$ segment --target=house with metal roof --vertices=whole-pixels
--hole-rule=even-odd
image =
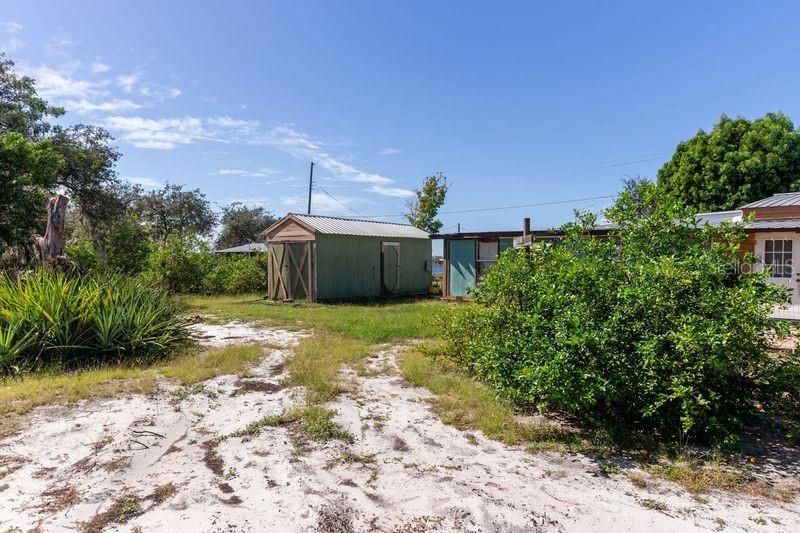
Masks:
[[[275,300],[337,300],[391,296],[426,294],[431,282],[432,260],[431,240],[427,232],[406,224],[325,216],[290,213],[265,230],[261,235],[265,240],[269,259],[268,282],[268,298]]]

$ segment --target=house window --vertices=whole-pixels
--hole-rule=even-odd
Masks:
[[[771,276],[775,278],[787,278],[791,277],[792,271],[792,250],[793,240],[765,240],[764,264],[771,269]]]
[[[497,239],[492,241],[478,241],[478,254],[477,258],[478,274],[479,278],[486,274],[497,262],[498,252],[498,243]]]

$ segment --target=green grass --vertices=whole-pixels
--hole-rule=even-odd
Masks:
[[[270,302],[255,296],[216,296],[212,297],[190,296],[182,298],[192,312],[211,315],[216,320],[243,320],[265,325],[315,330],[313,335],[302,340],[287,363],[291,384],[307,387],[309,403],[323,403],[348,390],[348,385],[338,377],[343,365],[361,370],[363,358],[375,350],[375,344],[430,338],[434,336],[430,316],[435,310],[446,304],[438,300],[389,300],[354,303],[320,304]]]
[[[426,388],[436,395],[430,400],[434,410],[443,422],[462,429],[477,429],[490,438],[511,445],[525,445],[531,452],[548,450],[561,451],[588,451],[591,447],[590,442],[574,430],[547,423],[527,423],[519,420],[512,405],[496,396],[493,390],[471,377],[462,369],[443,358],[434,358],[420,349],[412,349],[404,352],[399,361],[403,377],[413,385]]]
[[[399,342],[415,338],[431,338],[436,336],[429,318],[432,312],[447,304],[439,300],[422,299],[416,300],[386,300],[355,303],[315,304],[298,302],[286,303],[267,301],[256,295],[246,296],[186,296],[182,298],[192,312],[211,315],[219,320],[240,320],[261,323],[267,325],[318,330],[371,344]]]

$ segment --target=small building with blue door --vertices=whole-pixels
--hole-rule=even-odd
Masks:
[[[515,231],[464,232],[432,235],[433,239],[443,239],[443,252],[442,265],[443,269],[442,298],[454,300],[468,299],[471,292],[483,276],[497,263],[498,258],[505,250],[514,246],[514,239],[529,234],[534,240],[550,240],[559,238],[562,234],[560,231],[542,230],[531,232],[529,219],[525,219],[521,230]]]

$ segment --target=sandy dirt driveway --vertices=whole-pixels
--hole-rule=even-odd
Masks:
[[[283,414],[304,403],[304,389],[284,386],[284,362],[302,334],[278,329],[257,330],[238,323],[219,326],[198,324],[207,344],[265,342],[265,358],[244,377],[219,376],[194,387],[179,388],[165,382],[157,395],[122,397],[72,406],[35,409],[24,431],[0,443],[0,531],[154,531],[185,532],[226,531],[399,531],[502,531],[680,532],[687,531],[800,531],[800,507],[790,504],[714,493],[697,500],[674,484],[658,481],[644,488],[633,487],[624,474],[605,474],[596,461],[582,455],[532,454],[491,441],[477,432],[464,432],[444,424],[429,410],[427,391],[407,386],[398,375],[395,358],[400,347],[388,347],[369,358],[370,375],[362,378],[343,368],[354,389],[327,406],[337,411],[336,420],[354,436],[353,443],[336,440],[299,452],[287,427],[266,427],[259,434],[221,439],[266,416]]]

